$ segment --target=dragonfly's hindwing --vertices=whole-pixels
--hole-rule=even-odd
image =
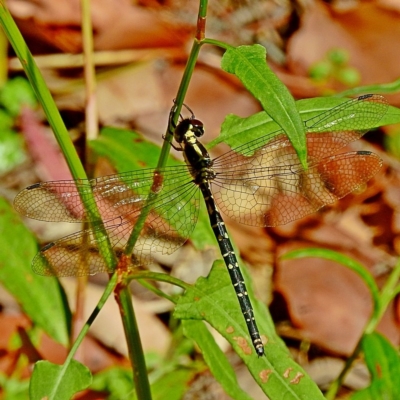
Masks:
[[[143,228],[136,242],[131,259],[131,267],[148,264],[152,253],[170,254],[183,244],[190,235],[197,221],[199,201],[198,188],[192,182],[186,169],[178,168],[172,169],[167,168],[155,191],[150,195],[153,183],[153,171],[139,171],[95,179],[90,181],[96,201],[96,205],[100,209],[104,219],[104,228],[96,221],[92,222],[91,228],[65,237],[45,247],[36,257],[33,262],[34,271],[42,275],[75,276],[91,275],[100,272],[112,272],[100,251],[101,246],[105,246],[104,242],[109,241],[117,257],[123,253],[134,227],[144,208],[148,207],[148,214]],[[76,185],[83,185],[82,181],[76,184],[72,181],[61,186],[61,182],[51,182],[34,189],[42,192],[42,198],[55,197],[49,194],[49,188],[58,193],[58,187],[67,187],[75,200],[79,191]],[[67,214],[60,205],[56,216],[64,219]],[[74,209],[83,208],[81,201],[76,199]],[[82,212],[80,218],[88,219],[87,215]],[[107,235],[103,235],[105,229]]]

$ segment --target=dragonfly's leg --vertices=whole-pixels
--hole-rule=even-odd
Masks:
[[[183,149],[181,145],[177,146],[174,143],[170,142],[170,144],[175,150],[179,151],[183,151]],[[162,135],[163,140],[166,140],[166,135]]]

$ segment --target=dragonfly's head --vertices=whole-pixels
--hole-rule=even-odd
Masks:
[[[188,118],[182,120],[177,126],[174,132],[174,138],[177,143],[182,143],[187,135],[188,133],[192,133],[197,137],[201,137],[204,133],[204,126],[201,121],[194,118]]]

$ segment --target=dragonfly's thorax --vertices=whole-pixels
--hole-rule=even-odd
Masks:
[[[195,183],[198,184],[202,183],[202,182],[211,180],[215,178],[215,173],[212,168],[213,163],[210,156],[208,152],[203,145],[203,144],[196,140],[197,141],[192,141],[184,142],[184,157]]]
[[[202,122],[193,118],[182,120],[177,127],[174,134],[174,137],[177,142],[181,144],[185,160],[189,168],[191,174],[196,184],[211,180],[215,178],[215,173],[212,169],[213,163],[209,154],[205,147],[198,139],[200,137],[204,134],[204,130]]]

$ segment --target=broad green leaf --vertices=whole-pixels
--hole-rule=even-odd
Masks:
[[[370,386],[358,392],[351,396],[351,400],[391,400],[400,399],[400,359],[398,351],[392,345],[383,335],[376,333],[368,334],[363,336],[361,344],[367,366],[371,375],[371,382]]]
[[[227,143],[230,147],[234,148],[245,143],[268,134],[268,140],[274,137],[273,132],[277,135],[283,132],[266,112],[260,112],[245,118],[239,117],[231,114],[226,117],[221,128],[221,133],[218,138],[209,143],[210,148],[221,142]],[[342,129],[346,130],[355,129],[360,129],[367,130],[386,125],[400,122],[400,109],[392,106],[378,105],[372,103],[363,109],[363,113],[370,111],[376,113],[374,109],[380,107],[382,112],[381,116],[377,114],[375,118],[364,119],[360,122],[361,118],[347,119],[340,124],[335,124],[335,130]],[[326,112],[334,111],[333,109],[350,100],[334,97],[322,98],[318,98],[300,100],[295,103],[305,127],[311,119],[321,115]],[[322,121],[318,124],[322,127],[330,121]],[[331,122],[334,120],[336,114],[332,113]],[[312,132],[312,129],[307,129],[308,132]],[[351,107],[349,113],[351,116]]]
[[[329,249],[313,248],[306,248],[303,249],[291,251],[285,254],[281,258],[282,260],[289,259],[306,258],[304,257],[324,258],[339,263],[355,272],[364,282],[369,289],[374,303],[374,314],[378,313],[379,309],[380,296],[378,287],[372,275],[364,266],[353,259],[345,255]]]
[[[239,306],[225,266],[221,261],[217,260],[207,278],[200,277],[194,286],[185,292],[179,301],[175,311],[174,316],[181,319],[205,320],[227,339],[247,366],[254,379],[268,397],[272,399],[288,399],[316,400],[324,398],[315,384],[306,374],[303,369],[293,361],[287,349],[277,335],[271,331],[271,323],[270,316],[266,313],[261,315],[259,306],[249,290],[248,291],[253,304],[257,321],[265,346],[266,356],[258,358],[253,347]]]
[[[218,381],[229,396],[234,399],[241,400],[251,400],[251,398],[246,392],[242,390],[238,384],[235,372],[224,354],[216,343],[214,339],[202,321],[184,320],[182,322],[185,336],[195,341],[201,350],[205,361],[209,367],[213,375]]]
[[[92,378],[89,369],[80,363],[72,359],[67,368],[60,365],[53,364],[47,361],[40,361],[35,364],[30,384],[30,400],[40,400],[44,399],[51,400],[67,400],[71,399],[73,395],[85,389],[90,385]]]
[[[160,148],[146,140],[136,132],[126,130],[111,128],[105,128],[102,132],[99,138],[91,142],[91,146],[97,155],[107,158],[115,167],[118,173],[145,168],[151,168],[156,166],[160,152]],[[200,213],[194,230],[191,236],[191,240],[198,249],[202,249],[210,245],[215,245],[215,238],[211,229],[207,212],[203,200],[201,199]],[[174,166],[182,166],[184,163],[170,157],[169,161],[169,165]],[[186,217],[178,214],[175,217],[178,223]],[[191,179],[188,174],[183,183],[188,183]],[[149,189],[152,183],[149,182]],[[174,220],[171,215],[171,222]],[[188,215],[185,219],[190,219]]]
[[[294,99],[287,88],[277,77],[268,66],[266,62],[266,49],[260,45],[254,45],[252,46],[242,46],[235,48],[229,48],[224,54],[221,64],[222,69],[237,76],[248,90],[259,100],[264,110],[281,128],[288,136],[296,151],[303,166],[306,167],[307,153],[305,134],[304,126],[296,108]]]
[[[31,268],[31,262],[37,251],[37,245],[33,236],[22,223],[20,219],[5,200],[0,197],[0,282],[17,300],[31,320],[45,331],[56,341],[66,346],[69,342],[70,313],[63,290],[55,278],[44,278],[34,274]]]

